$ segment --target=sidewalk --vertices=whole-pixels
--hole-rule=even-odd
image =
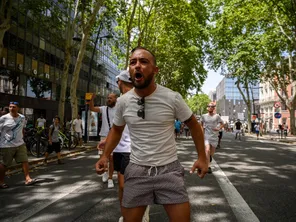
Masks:
[[[84,144],[84,147],[76,147],[75,149],[69,150],[65,149],[65,148],[61,150],[61,155],[62,159],[68,157],[78,155],[85,152],[89,152],[97,149],[97,145],[98,141],[89,141],[88,143]],[[40,165],[43,165],[44,156],[38,157],[38,158],[28,154],[28,160],[30,169]],[[14,164],[9,167],[6,173],[6,175],[10,175],[16,173],[21,170],[22,170],[21,164],[18,164],[14,162]],[[48,163],[52,162],[57,160],[57,157],[55,153],[52,153],[48,158]]]
[[[267,133],[269,134],[264,134],[261,136],[259,136],[259,140],[268,140],[281,142],[286,143],[294,144],[295,143],[296,145],[296,136],[292,135],[290,135],[285,138],[280,138],[280,135],[272,133]],[[253,133],[251,134],[246,133],[245,136],[247,136],[255,138],[257,137],[257,135]]]

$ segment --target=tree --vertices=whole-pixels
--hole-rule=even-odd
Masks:
[[[211,17],[209,25],[209,28],[211,36],[211,44],[209,48],[210,55],[208,61],[212,68],[216,69],[221,68],[223,74],[232,78],[237,78],[236,85],[242,97],[248,108],[248,121],[249,129],[251,126],[251,99],[249,86],[257,82],[261,73],[261,64],[258,58],[258,49],[261,45],[257,43],[261,33],[253,27],[257,27],[257,23],[251,20],[253,13],[256,19],[259,16],[255,16],[261,6],[258,2],[250,1],[242,1],[230,0],[226,1],[218,0],[210,1],[211,5]]]
[[[157,82],[179,92],[185,97],[190,89],[200,89],[206,77],[207,73],[203,65],[205,56],[204,47],[207,36],[205,28],[207,14],[205,5],[199,1],[193,1],[189,2],[185,0],[178,1],[176,0],[148,0],[138,1],[134,0],[129,4],[125,1],[119,1],[120,5],[118,8],[118,29],[119,43],[130,42],[130,47],[126,47],[125,56],[121,58],[125,61],[125,68],[129,57],[129,50],[137,46],[144,46],[151,50],[156,56],[160,72],[156,77]]]
[[[75,25],[77,25],[77,16],[78,10],[79,0],[76,0],[74,5],[72,1],[65,1],[66,9],[68,9],[68,13],[65,15],[67,20],[65,25],[63,29],[66,36],[65,37],[64,59],[63,74],[62,72],[61,81],[61,87],[59,101],[59,105],[58,114],[60,118],[62,123],[64,122],[64,115],[66,96],[68,81],[69,69],[73,47],[73,41],[72,39],[74,36]],[[73,18],[71,15],[72,11],[74,11],[74,13]]]
[[[81,7],[80,24],[82,32],[82,38],[77,58],[74,69],[70,92],[71,99],[72,117],[76,117],[78,114],[78,103],[76,91],[79,78],[79,75],[86,48],[87,43],[93,27],[97,19],[97,15],[100,9],[103,5],[104,4],[104,0],[97,0],[93,5],[89,2],[87,5],[85,1],[79,6]]]
[[[194,113],[200,115],[205,114],[207,111],[207,106],[211,101],[207,94],[195,94],[187,99],[187,103],[190,108],[193,112]]]

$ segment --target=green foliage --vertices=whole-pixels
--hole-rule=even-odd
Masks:
[[[190,107],[193,112],[194,113],[200,115],[205,114],[207,111],[207,106],[211,101],[207,94],[197,94],[188,98],[187,101],[188,106]]]
[[[207,40],[206,21],[207,13],[203,1],[193,1],[189,2],[185,0],[147,0],[137,2],[137,7],[131,27],[130,33],[128,32],[129,22],[134,8],[134,4],[129,4],[125,1],[118,1],[118,26],[117,30],[118,34],[118,48],[123,44],[127,42],[130,34],[131,47],[128,50],[139,45],[146,47],[152,51],[156,56],[160,72],[157,76],[157,82],[179,92],[185,97],[189,89],[200,89],[206,77],[207,73],[204,67],[205,52],[204,49]],[[121,50],[122,60],[125,61],[128,57]]]

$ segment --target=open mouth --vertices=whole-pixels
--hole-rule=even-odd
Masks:
[[[138,71],[135,75],[135,79],[136,81],[140,81],[143,77],[144,76],[140,73]]]

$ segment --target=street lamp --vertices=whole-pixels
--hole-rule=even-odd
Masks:
[[[89,68],[88,76],[87,87],[87,93],[89,93],[90,84],[92,73],[92,67],[95,53],[98,41],[100,38],[100,40],[105,38],[108,39],[113,37],[112,35],[108,34],[109,35],[100,36],[100,32],[102,27],[102,23],[101,22],[96,38],[95,43],[92,54],[90,61]],[[84,141],[86,144],[88,140],[88,112],[89,108],[87,103],[86,102],[85,109],[85,126],[84,130],[85,134]]]

